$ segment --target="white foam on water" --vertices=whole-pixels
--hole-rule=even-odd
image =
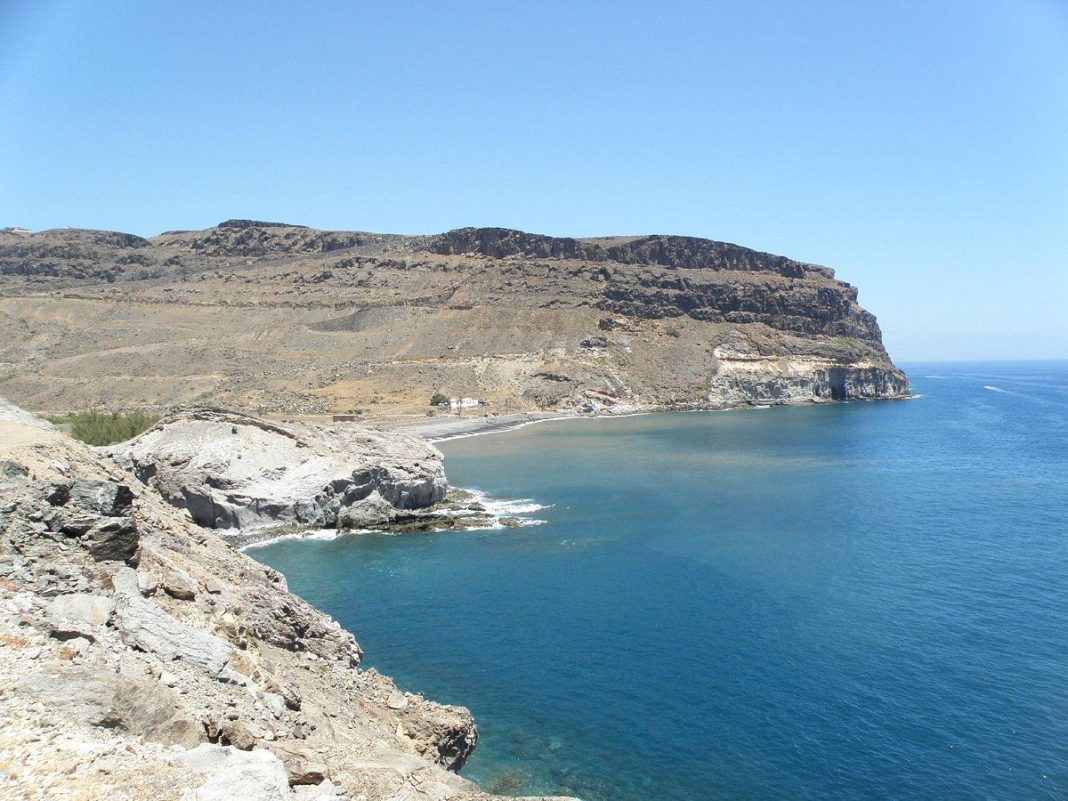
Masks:
[[[336,529],[318,529],[300,532],[282,534],[242,546],[239,550],[244,551],[270,545],[279,542],[289,540],[314,540],[327,541],[335,539],[342,534],[353,533],[370,533],[355,531],[340,531]]]
[[[472,527],[464,530],[472,531],[501,530],[514,527],[507,526],[500,522],[501,517],[517,518],[520,527],[545,524],[546,520],[527,517],[523,516],[552,506],[538,503],[531,498],[517,499],[494,499],[483,491],[476,489],[466,489],[471,495],[471,503],[478,503],[484,508],[484,512],[473,510],[438,510],[431,514],[445,518],[457,516],[489,515],[491,519],[486,525]],[[366,529],[316,529],[282,534],[247,544],[238,549],[242,551],[263,547],[286,540],[310,540],[329,541],[343,535],[358,535],[411,536],[411,532],[395,532]],[[455,530],[450,527],[428,529],[432,532],[450,532]]]
[[[541,504],[530,498],[505,500],[492,498],[486,493],[477,489],[466,489],[472,496],[472,502],[480,504],[484,507],[487,514],[498,516],[515,516],[529,514],[551,506]]]
[[[989,385],[984,385],[983,388],[990,391],[997,392],[1004,392],[1006,391],[998,387]]]
[[[518,515],[527,514],[547,508],[545,505],[535,502],[531,499],[521,499],[513,501],[504,501],[490,502],[487,506],[487,511],[493,514],[502,515]]]
[[[524,516],[544,509],[551,508],[552,505],[541,504],[530,498],[516,499],[494,499],[482,490],[471,488],[463,488],[472,495],[471,502],[479,504],[485,509],[484,514],[491,515],[494,519],[493,524],[484,528],[509,528],[498,521],[500,517],[511,517],[519,520],[521,526],[538,525],[545,524],[546,520],[532,518]],[[482,514],[482,512],[473,511],[468,514]],[[468,530],[483,530],[482,526]]]
[[[484,525],[472,526],[458,530],[451,527],[433,528],[428,530],[429,533],[448,533],[458,535],[467,532],[502,531],[516,528],[546,524],[546,520],[527,518],[516,518],[519,522],[519,526],[507,526],[500,522],[499,518],[491,518]],[[413,536],[413,534],[404,532],[369,532],[394,536]]]

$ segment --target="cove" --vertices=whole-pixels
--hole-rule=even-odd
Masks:
[[[591,799],[715,799],[1064,798],[1068,791],[1068,362],[906,365],[918,398],[911,400],[546,422],[511,432],[443,442],[449,482],[502,499],[531,499],[539,524],[513,529],[403,536],[359,535],[324,541],[283,541],[248,552],[285,573],[292,590],[337,618],[365,648],[365,664],[395,677],[401,687],[473,710],[483,736],[464,776],[517,794],[556,793]]]

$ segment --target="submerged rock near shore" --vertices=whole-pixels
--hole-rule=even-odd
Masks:
[[[210,528],[230,530],[282,526],[336,527],[340,520],[350,529],[380,525],[406,513],[432,505],[444,499],[447,487],[441,453],[423,440],[401,434],[387,435],[354,425],[322,426],[294,423],[282,424],[219,409],[195,408],[174,413],[131,441],[105,450],[117,464],[157,491],[172,504],[188,510],[194,522]]]
[[[396,799],[420,798],[461,801],[492,798],[456,774],[478,741],[470,712],[400,691],[388,677],[358,668],[362,654],[353,636],[330,618],[288,592],[284,576],[235,550],[212,531],[199,527],[148,485],[139,485],[107,458],[0,400],[0,762],[18,767],[0,775],[0,796],[19,798],[123,798],[141,801]]]

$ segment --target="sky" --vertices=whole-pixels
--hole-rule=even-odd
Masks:
[[[252,218],[338,229],[427,234],[464,226],[503,226],[559,236],[664,233],[714,238],[833,267],[840,278],[860,287],[860,303],[877,315],[895,360],[1068,358],[1068,0],[841,2],[447,2],[97,2],[0,0],[0,226],[101,228],[151,235],[167,230],[205,228],[229,218]]]

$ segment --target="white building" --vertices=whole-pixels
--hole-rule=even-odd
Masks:
[[[457,410],[478,407],[480,403],[479,399],[465,397],[461,398],[450,398],[450,406],[452,410]]]

